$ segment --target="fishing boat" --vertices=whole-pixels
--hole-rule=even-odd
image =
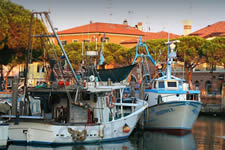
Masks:
[[[0,92],[0,149],[3,148],[5,148],[7,144],[8,138],[8,129],[9,125],[6,120],[2,119],[1,115],[8,114],[10,112],[11,106],[9,102],[9,100],[11,97],[11,93],[7,92]]]
[[[77,95],[78,99],[71,102],[71,106],[69,106],[66,92],[62,90],[58,90],[52,91],[52,89],[38,89],[31,91],[34,97],[35,96],[39,95],[40,99],[43,99],[51,93],[52,103],[50,104],[52,111],[44,113],[44,116],[19,116],[19,124],[10,123],[9,132],[9,139],[15,143],[19,142],[31,144],[54,144],[77,143],[88,143],[109,141],[127,138],[132,132],[143,111],[147,108],[147,103],[141,100],[134,100],[133,103],[122,103],[123,89],[126,87],[122,85],[100,85],[96,82],[88,82],[86,87],[77,93],[74,92],[75,96]],[[123,107],[131,107],[130,112],[123,112]],[[46,105],[50,101],[45,101]],[[14,118],[17,116],[12,116],[10,117]],[[73,93],[72,90],[68,92]]]
[[[200,111],[202,103],[200,101],[200,91],[196,90],[190,90],[188,86],[184,79],[181,79],[171,75],[171,65],[176,55],[174,51],[176,44],[175,46],[176,40],[171,42],[167,42],[169,49],[168,47],[167,67],[166,74],[156,79],[152,79],[151,83],[151,89],[145,89],[145,99],[148,103],[148,108],[145,112],[144,119],[144,128],[147,129],[162,130],[183,132],[187,132],[191,131],[192,127],[196,120]]]
[[[9,117],[12,118],[9,124],[9,139],[14,143],[37,144],[60,144],[83,143],[97,143],[125,139],[132,133],[141,115],[147,107],[147,102],[133,97],[132,101],[126,102],[123,101],[123,93],[126,86],[120,83],[112,83],[111,81],[105,82],[99,81],[97,76],[92,75],[83,79],[78,79],[59,38],[51,23],[47,12],[33,12],[32,15],[44,15],[51,28],[55,38],[56,38],[69,66],[76,84],[74,85],[68,85],[66,80],[58,82],[57,86],[44,87],[38,88],[27,88],[25,83],[25,93],[23,102],[27,105],[21,105],[23,113],[19,113],[20,115],[9,116],[5,115],[5,118]],[[29,97],[32,97],[40,101],[41,113],[40,115],[32,115],[30,106],[31,108]]]

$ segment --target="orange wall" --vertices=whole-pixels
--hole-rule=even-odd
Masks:
[[[89,34],[85,33],[86,34],[80,34],[74,35],[76,34],[59,35],[59,39],[62,40],[66,40],[67,42],[67,44],[72,42],[74,40],[78,40],[78,42],[81,42],[86,39],[90,39],[91,42],[96,42],[96,38],[97,38],[97,42],[101,42],[101,38],[104,37],[104,33],[93,33]],[[106,32],[105,37],[109,37],[109,42],[112,43],[120,44],[120,43],[124,41],[129,40],[135,39],[135,40],[139,38],[139,36],[131,35],[114,34],[107,34]],[[125,47],[130,47],[126,45],[125,45]],[[56,44],[56,41],[55,42]]]

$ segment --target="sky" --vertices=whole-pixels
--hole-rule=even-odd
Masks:
[[[51,11],[50,16],[54,26],[58,28],[58,31],[71,28],[76,27],[87,24],[91,21],[94,22],[102,22],[109,23],[122,24],[125,19],[128,20],[128,25],[135,26],[138,22],[142,22],[144,31],[149,32],[157,32],[164,31],[176,34],[182,35],[184,31],[182,21],[185,20],[192,20],[193,23],[192,28],[192,32],[196,31],[211,24],[213,24],[219,21],[225,21],[225,0],[10,0],[13,2],[20,5],[25,6],[23,7],[32,11]]]

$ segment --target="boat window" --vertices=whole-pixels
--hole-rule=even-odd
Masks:
[[[157,88],[165,88],[165,86],[164,81],[159,81],[158,84],[159,87]]]
[[[166,82],[168,83],[168,87],[177,87],[177,83],[175,82]]]
[[[155,89],[156,87],[156,82],[153,83],[154,87]]]
[[[179,88],[182,89],[182,85],[184,85],[182,83],[184,82],[180,81],[179,82]]]

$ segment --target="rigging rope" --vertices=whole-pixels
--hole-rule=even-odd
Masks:
[[[67,88],[65,79],[61,65],[61,63],[58,59],[57,54],[55,50],[56,50],[56,47],[54,43],[48,38],[46,38],[47,41],[50,47],[53,47],[53,54],[57,63],[57,64],[59,71],[60,75],[64,82],[64,86],[66,90],[66,93],[69,99],[69,101],[72,101],[72,98],[68,90],[67,89],[69,88]],[[46,27],[47,29],[45,33],[46,34],[50,35],[48,34],[50,34],[49,29],[51,29],[50,26],[50,24],[49,24],[47,19],[46,16],[44,20],[42,14],[39,14],[41,19],[43,23]],[[47,49],[47,55],[49,60],[51,59],[49,55],[49,51]],[[45,42],[43,42],[44,46],[44,48],[47,48],[47,45],[46,47]],[[55,68],[53,68],[53,71],[55,71]],[[56,71],[55,74],[57,75]],[[44,34],[44,31],[43,32]]]

